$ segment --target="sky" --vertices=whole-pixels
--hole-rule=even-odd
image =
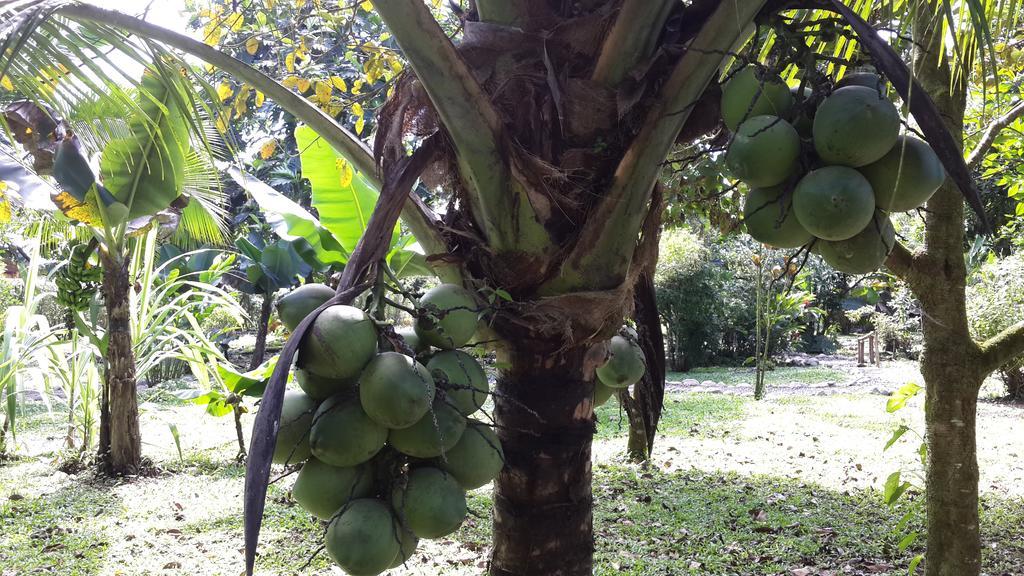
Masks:
[[[143,12],[148,4],[149,8],[146,20],[176,31],[184,33],[187,19],[182,13],[185,5],[183,0],[87,0],[88,3],[105,8],[111,9],[137,16]]]

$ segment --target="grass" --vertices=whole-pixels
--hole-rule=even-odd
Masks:
[[[656,452],[649,467],[638,467],[621,460],[628,428],[614,400],[599,409],[594,468],[595,575],[640,575],[777,576],[803,566],[834,574],[901,576],[923,541],[902,552],[892,528],[904,511],[912,511],[910,529],[921,530],[920,495],[891,509],[882,504],[879,489],[887,474],[915,457],[911,441],[882,454],[881,448],[895,421],[884,410],[884,397],[875,395],[773,396],[759,403],[744,395],[681,392],[667,394]],[[173,574],[236,575],[240,572],[242,537],[241,495],[245,469],[233,461],[234,443],[231,421],[203,416],[201,407],[159,400],[143,417],[146,449],[164,472],[128,482],[101,481],[84,472],[74,477],[55,472],[61,417],[38,411],[25,416],[25,444],[38,450],[0,465],[0,574],[60,573],[75,576]],[[1024,562],[1024,475],[1012,441],[1024,432],[1019,409],[983,403],[979,417],[983,500],[984,572],[990,575],[1018,575]],[[257,569],[261,575],[339,575],[319,548],[324,527],[290,499],[291,477],[270,486]],[[490,543],[491,490],[486,487],[469,494],[470,515],[457,532],[441,540],[422,541],[416,556],[394,576],[459,576],[483,573]],[[788,381],[821,382],[833,378],[832,371],[815,368],[781,368],[772,373]],[[699,372],[699,378],[737,384],[746,370],[733,368]],[[183,434],[184,459],[179,460],[166,430],[166,421],[176,421]],[[909,414],[919,419],[919,398]]]
[[[768,386],[793,382],[798,382],[809,385],[821,384],[827,382],[842,382],[848,376],[843,372],[835,369],[823,367],[790,367],[778,367],[766,373],[766,382]],[[753,384],[755,377],[755,369],[751,367],[713,367],[709,368],[697,368],[687,372],[668,372],[666,381],[673,382],[680,382],[687,379],[694,379],[702,382],[707,381],[720,382],[726,385]]]
[[[740,396],[711,394],[707,395],[673,394],[666,394],[659,429],[660,433],[669,436],[683,436],[698,435],[704,437],[714,437],[734,427],[736,422],[742,419],[745,413],[745,408],[752,399]],[[612,400],[597,409],[598,428],[597,439],[609,439],[628,436],[628,421],[618,402]]]

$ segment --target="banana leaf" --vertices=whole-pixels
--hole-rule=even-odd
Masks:
[[[119,202],[127,206],[129,219],[151,216],[169,207],[173,201],[181,195],[184,186],[186,157],[190,149],[188,124],[178,105],[179,100],[172,92],[171,84],[161,76],[172,72],[158,66],[143,75],[140,106],[145,117],[132,117],[129,125],[131,136],[112,140],[103,151],[100,170],[104,184]]]

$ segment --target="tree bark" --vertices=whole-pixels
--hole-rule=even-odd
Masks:
[[[558,350],[560,346],[539,346],[535,344],[531,347],[524,344],[509,351],[510,366],[499,378],[495,402],[495,417],[505,457],[505,466],[495,483],[493,533],[493,547],[490,576],[588,576],[592,574],[593,536],[591,478],[591,441],[595,429],[592,399],[597,363],[605,357],[604,346]]]
[[[265,356],[270,317],[273,305],[273,294],[267,292],[263,298],[256,338],[253,354],[248,369],[253,370],[259,367],[262,363]]]
[[[141,467],[141,437],[140,433],[135,372],[135,362],[131,339],[129,298],[131,287],[128,274],[128,261],[102,252],[103,266],[103,288],[107,317],[107,333],[108,337],[103,407],[101,411],[101,430],[99,456],[101,469],[111,475],[136,474]]]

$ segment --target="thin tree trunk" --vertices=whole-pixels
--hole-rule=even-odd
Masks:
[[[244,462],[247,456],[247,452],[245,444],[244,435],[241,420],[242,410],[240,404],[241,399],[239,397],[236,402],[232,406],[235,426],[236,436],[239,448],[239,451],[236,458],[239,462]]]
[[[1024,369],[1017,367],[1016,368],[1006,369],[1002,370],[1000,374],[1001,378],[1004,382],[1006,389],[1008,400],[1014,402],[1024,401]]]
[[[107,328],[106,379],[103,408],[101,414],[100,460],[103,469],[110,475],[136,474],[141,466],[141,437],[140,433],[135,372],[135,363],[131,339],[129,298],[131,286],[128,275],[127,259],[115,259],[103,253],[104,282],[103,286],[107,315]]]
[[[605,355],[604,348],[588,356],[587,349],[577,348],[557,351],[560,346],[540,346],[529,350],[524,346],[510,352],[511,367],[500,375],[495,402],[495,416],[505,457],[505,467],[495,482],[492,556],[490,570],[491,576],[588,576],[592,574],[593,537],[591,479],[591,443],[595,427],[592,400],[596,365]]]
[[[979,527],[979,471],[976,446],[976,415],[978,391],[985,376],[971,365],[977,362],[951,349],[926,348],[921,364],[927,387],[925,411],[928,444],[927,491],[928,530],[925,567],[927,576],[970,576],[980,574],[981,546]]]
[[[634,462],[645,462],[652,453],[656,432],[662,409],[665,389],[665,348],[652,273],[640,274],[634,293],[634,312],[633,316],[636,321],[639,343],[644,353],[647,369],[641,381],[636,384],[632,397],[627,390],[619,394],[620,401],[629,418],[629,434],[627,444],[627,456]]]
[[[266,350],[266,343],[268,334],[269,322],[272,310],[273,300],[273,294],[267,292],[263,298],[253,355],[249,365],[249,370],[254,370],[262,364]]]

